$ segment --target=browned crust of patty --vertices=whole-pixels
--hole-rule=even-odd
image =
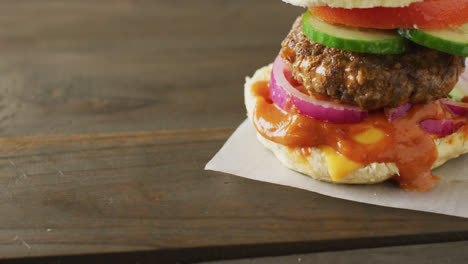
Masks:
[[[334,99],[370,110],[385,107],[397,107],[407,102],[416,103],[425,103],[446,97],[458,81],[458,77],[464,70],[464,64],[465,58],[426,48],[410,42],[408,50],[404,53],[395,55],[383,55],[353,52],[335,49],[313,42],[302,33],[302,17],[298,17],[291,31],[283,42],[280,54],[284,61],[292,70],[293,74],[297,80],[305,85],[310,94],[327,95]]]

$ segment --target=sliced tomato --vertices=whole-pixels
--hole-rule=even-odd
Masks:
[[[432,29],[441,28],[464,24],[468,23],[468,0],[425,0],[422,2],[413,3],[407,7],[397,8],[376,7],[376,8],[351,9],[324,7],[309,7],[312,14],[330,23],[343,24],[358,27],[386,29],[401,28],[409,28]]]

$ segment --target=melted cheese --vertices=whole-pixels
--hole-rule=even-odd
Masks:
[[[328,146],[321,146],[321,149],[324,153],[326,157],[328,170],[329,174],[333,181],[338,181],[359,168],[363,167],[363,164],[358,163],[350,160],[344,156],[337,152],[332,148]]]
[[[261,143],[274,152],[283,164],[292,169],[320,180],[339,183],[367,184],[380,182],[393,177],[405,188],[410,188],[420,190],[426,190],[436,183],[437,179],[428,174],[429,166],[433,164],[432,168],[438,167],[448,160],[468,152],[468,125],[460,128],[458,132],[450,136],[433,138],[419,128],[419,121],[427,118],[446,119],[462,118],[452,116],[451,112],[445,107],[436,103],[430,103],[426,105],[413,105],[413,115],[406,115],[399,120],[400,126],[385,123],[388,118],[384,115],[380,116],[375,113],[369,115],[368,121],[357,125],[354,130],[352,125],[343,126],[331,124],[327,124],[328,129],[318,136],[313,133],[305,133],[306,137],[301,137],[302,141],[297,141],[299,137],[293,137],[294,141],[282,141],[279,143],[275,141],[278,137],[271,137],[264,131],[258,130],[258,137]],[[330,137],[324,138],[322,134],[338,134],[344,136],[339,138],[345,143],[344,152],[339,152],[364,166],[352,172],[338,181],[334,181],[330,176],[326,156],[320,146],[330,145],[339,150],[340,145],[334,144]],[[245,101],[249,119],[255,122],[256,109],[259,103],[269,99],[268,82],[271,76],[272,64],[257,71],[252,78],[247,77],[245,87]],[[356,142],[352,137],[363,132],[368,128],[377,128],[385,132],[384,138],[376,144],[369,145]],[[297,131],[304,132],[303,128],[294,130],[287,126],[287,130],[297,136]],[[416,141],[408,145],[408,132]],[[311,128],[318,129],[306,131],[321,131],[324,127],[320,125]],[[437,161],[427,160],[428,155],[435,155]],[[330,168],[335,168],[342,165],[332,165],[333,161],[329,157]],[[394,145],[399,145],[399,151],[392,151]],[[419,179],[422,174],[425,176],[422,183]],[[409,187],[416,179],[419,183]],[[436,149],[429,147],[435,142]],[[295,120],[300,119],[300,116],[294,115]],[[294,122],[295,127],[302,122]],[[292,146],[290,142],[300,143]],[[339,174],[332,173],[336,179]],[[269,124],[276,125],[278,121]],[[319,139],[311,142],[311,139]],[[418,129],[414,129],[415,125]]]
[[[353,137],[354,140],[362,144],[373,144],[377,143],[383,139],[385,135],[385,134],[382,130],[374,128],[372,128],[365,131],[354,136]]]

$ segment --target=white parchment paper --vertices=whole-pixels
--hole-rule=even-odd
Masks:
[[[371,204],[451,215],[468,218],[468,154],[447,163],[434,171],[434,175],[438,176],[442,179],[434,189],[428,192],[410,192],[399,189],[396,185],[388,183],[373,185],[340,185],[322,182],[288,169],[281,164],[272,153],[257,141],[255,128],[247,119],[239,127],[220,150],[205,167],[206,170],[219,171],[255,180],[299,188],[333,197]]]

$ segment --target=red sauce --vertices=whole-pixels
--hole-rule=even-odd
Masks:
[[[390,123],[381,111],[371,112],[367,120],[356,124],[336,124],[315,119],[299,114],[294,106],[287,112],[277,107],[270,99],[268,82],[258,82],[253,85],[252,91],[257,98],[255,109],[253,114],[254,124],[260,134],[266,138],[286,146],[304,148],[328,145],[351,160],[364,164],[376,163],[394,163],[399,167],[400,176],[393,177],[403,189],[425,191],[430,189],[440,180],[431,173],[431,166],[437,158],[438,154],[433,138],[418,126],[421,121],[427,119],[458,119],[466,122],[467,118],[456,117],[442,105],[438,102],[416,105],[403,117]],[[372,127],[380,129],[385,132],[385,137],[377,144],[366,145],[358,143],[352,137]],[[463,129],[467,130],[467,125]]]

